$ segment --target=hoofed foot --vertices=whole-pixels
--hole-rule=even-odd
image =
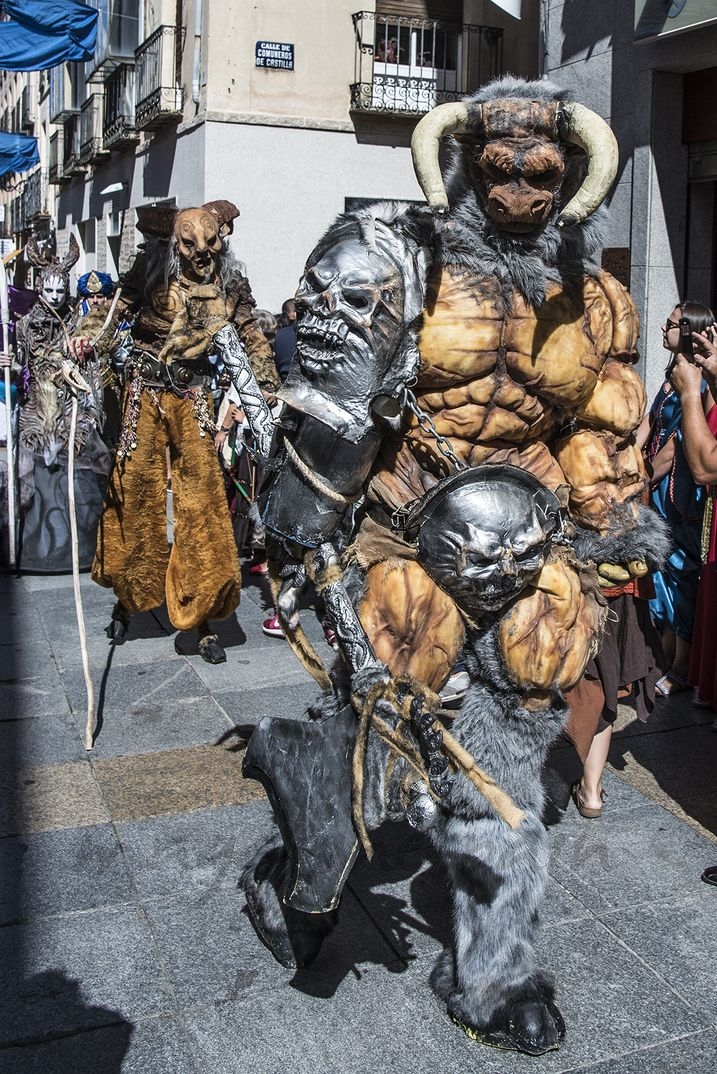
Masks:
[[[561,1014],[553,1000],[544,999],[526,999],[506,1004],[498,1010],[485,1028],[476,1028],[451,1015],[453,1019],[472,1040],[506,1050],[513,1050],[533,1056],[542,1055],[549,1051],[558,1049],[565,1036],[565,1024]]]
[[[113,609],[111,621],[105,629],[105,632],[113,645],[122,645],[126,639],[129,628],[131,613],[118,601]]]
[[[216,665],[226,661],[226,653],[219,641],[218,635],[212,631],[207,620],[203,620],[197,627],[198,633],[198,640],[199,654],[205,662]]]
[[[279,963],[287,968],[298,969],[309,965],[317,957],[324,939],[333,929],[336,917],[334,913],[311,915],[294,910],[283,903],[280,894],[286,882],[286,856],[282,845],[271,845],[262,850],[246,867],[239,881],[239,887],[245,894],[249,916],[259,937]]]
[[[503,1001],[490,1017],[481,1019],[479,1010],[475,1009],[457,987],[452,952],[447,949],[439,956],[431,976],[431,984],[437,995],[445,1001],[451,1018],[472,1040],[501,1049],[518,1051],[530,1055],[537,1056],[558,1048],[565,1036],[565,1023],[554,1001],[554,989],[540,972],[506,995]]]
[[[218,664],[226,661],[226,653],[220,643],[217,635],[213,634],[209,634],[199,639],[199,654],[205,662],[212,664]]]

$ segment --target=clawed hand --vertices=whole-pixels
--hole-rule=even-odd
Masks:
[[[649,570],[648,564],[643,560],[632,560],[623,565],[621,564],[602,563],[597,566],[599,584],[604,588],[612,588],[623,585],[633,578],[645,576]]]

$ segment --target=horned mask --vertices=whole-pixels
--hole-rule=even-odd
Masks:
[[[412,153],[417,177],[431,209],[440,214],[448,211],[449,206],[437,156],[441,137],[452,133],[470,155],[469,170],[472,184],[490,219],[502,230],[519,233],[533,231],[554,216],[554,208],[559,205],[565,171],[566,147],[577,146],[587,155],[587,171],[581,186],[557,214],[557,226],[577,225],[590,215],[603,201],[615,177],[618,163],[618,147],[612,131],[602,118],[581,104],[510,97],[483,101],[466,100],[437,106],[420,121],[413,134]]]
[[[70,235],[68,251],[63,259],[45,256],[34,238],[30,239],[26,246],[26,255],[31,264],[39,270],[37,288],[45,304],[56,310],[62,309],[67,302],[69,295],[69,280],[70,270],[80,257],[80,250],[74,235]]]

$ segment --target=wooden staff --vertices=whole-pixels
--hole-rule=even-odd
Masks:
[[[11,373],[9,365],[4,367],[4,383],[6,418],[7,476],[7,495],[9,562],[10,569],[15,570],[17,557],[16,541],[17,527],[15,488],[15,457],[13,437],[13,419],[11,395]],[[9,294],[7,277],[4,261],[0,258],[0,312],[2,319],[3,354],[10,357],[9,330]]]

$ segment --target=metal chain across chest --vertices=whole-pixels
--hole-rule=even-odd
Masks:
[[[410,389],[406,388],[405,393],[406,406],[416,418],[421,429],[434,439],[439,451],[457,470],[468,469],[468,464],[459,458],[454,451],[448,439],[439,433],[432,418],[419,407],[416,397]]]

